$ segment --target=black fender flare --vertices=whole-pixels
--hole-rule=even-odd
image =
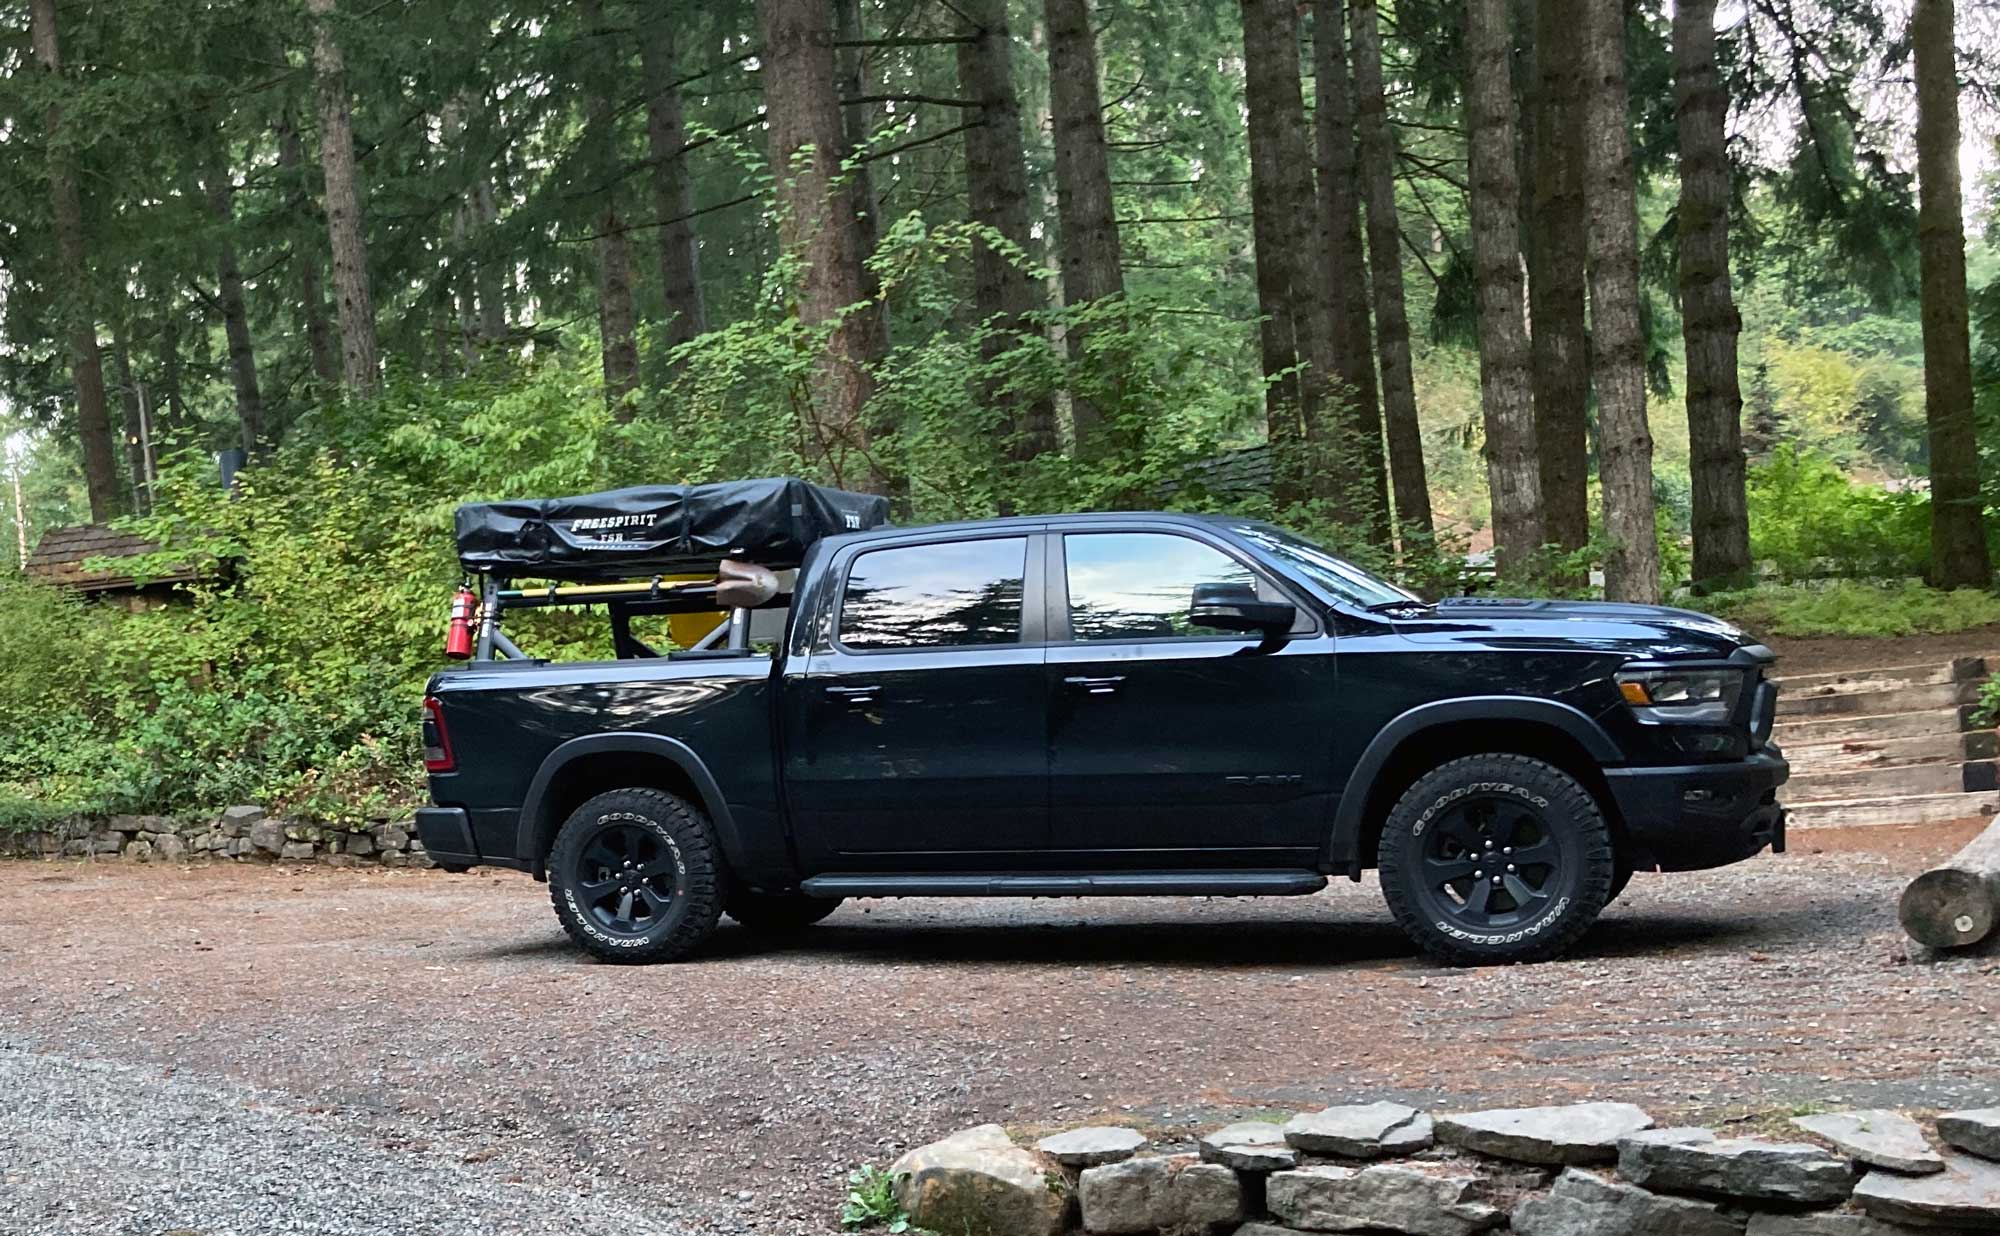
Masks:
[[[1571,705],[1558,701],[1524,696],[1474,696],[1435,701],[1413,707],[1389,721],[1367,745],[1351,771],[1335,808],[1326,857],[1333,867],[1357,870],[1367,857],[1358,853],[1364,810],[1376,781],[1395,753],[1406,742],[1433,728],[1466,721],[1511,721],[1547,725],[1565,734],[1602,765],[1623,764],[1626,754],[1595,720]]]
[[[643,754],[665,758],[686,774],[696,790],[700,805],[711,821],[730,867],[739,868],[742,851],[737,826],[718,782],[699,755],[684,742],[665,736],[642,732],[589,734],[565,741],[548,754],[537,769],[525,795],[520,816],[517,852],[539,872],[544,865],[537,841],[544,821],[548,789],[562,769],[581,758],[612,752]]]

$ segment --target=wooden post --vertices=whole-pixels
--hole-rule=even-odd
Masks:
[[[1943,865],[1918,875],[1904,890],[1897,909],[1902,926],[1910,937],[1933,948],[1956,948],[1977,944],[1992,931],[2000,914],[2000,817]]]

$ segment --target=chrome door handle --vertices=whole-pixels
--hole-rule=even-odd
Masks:
[[[1106,695],[1113,694],[1124,680],[1124,676],[1107,676],[1101,677],[1073,676],[1063,679],[1065,684],[1093,695]]]
[[[878,685],[857,685],[853,686],[829,686],[824,689],[827,695],[843,700],[851,705],[856,705],[874,702],[880,689]]]

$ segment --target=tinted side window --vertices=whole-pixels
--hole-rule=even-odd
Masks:
[[[1069,613],[1074,640],[1095,641],[1218,635],[1213,629],[1192,626],[1187,618],[1196,584],[1229,583],[1258,588],[1260,583],[1249,569],[1220,551],[1187,537],[1160,533],[1095,533],[1065,535]]]
[[[1027,539],[1023,537],[909,546],[871,551],[857,555],[850,568],[842,601],[838,630],[840,643],[855,649],[925,648],[1016,643],[1021,637]]]

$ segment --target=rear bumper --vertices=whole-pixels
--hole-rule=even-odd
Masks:
[[[478,865],[481,860],[474,841],[467,811],[461,808],[428,807],[419,809],[414,813],[418,836],[432,860],[445,867],[467,867]]]
[[[1776,854],[1785,848],[1785,811],[1776,801],[1776,791],[1789,777],[1789,765],[1775,747],[1767,747],[1744,760],[1726,763],[1649,768],[1618,768],[1604,770],[1623,823],[1629,859],[1638,870],[1695,870],[1721,866],[1751,857],[1768,847]]]

